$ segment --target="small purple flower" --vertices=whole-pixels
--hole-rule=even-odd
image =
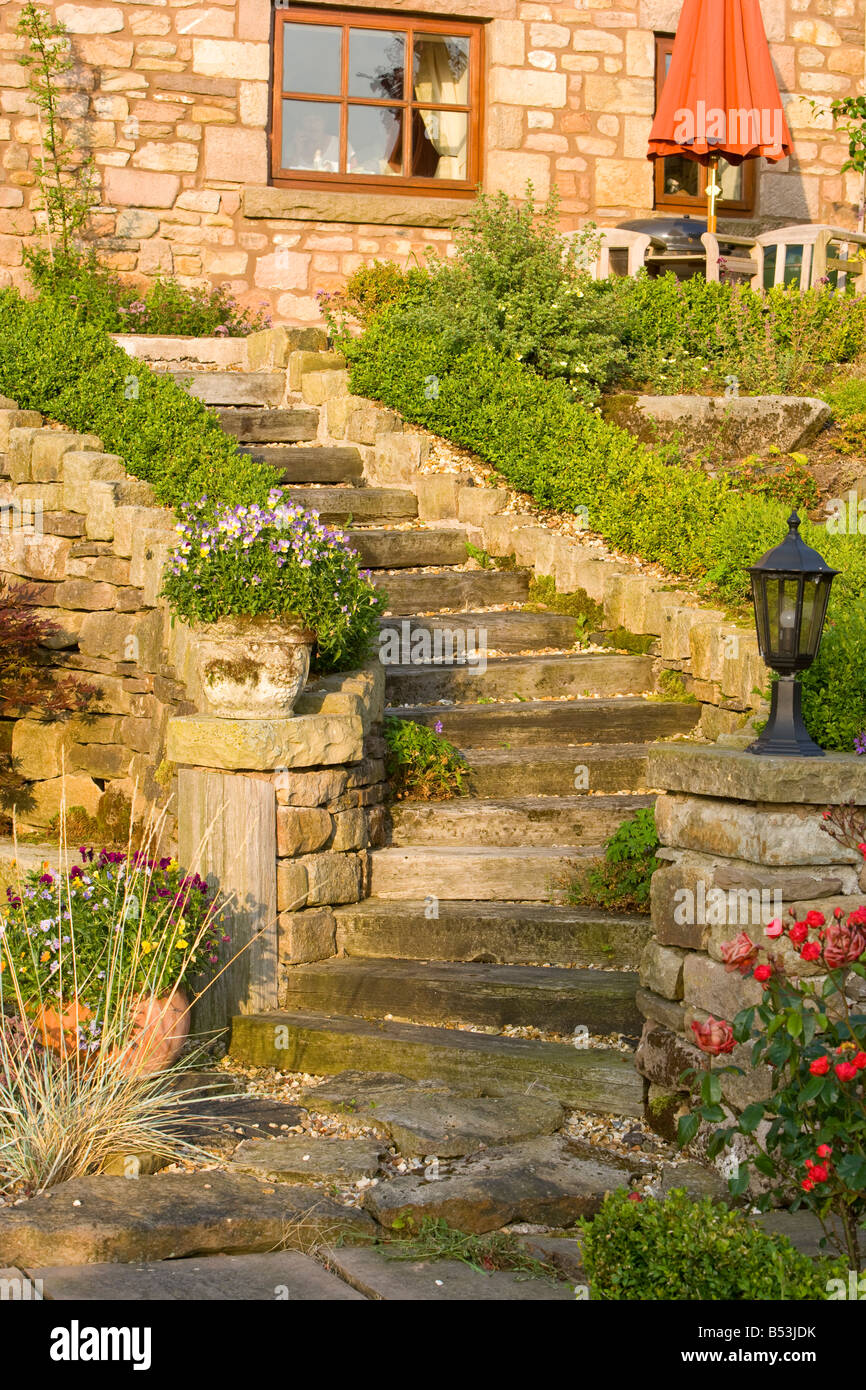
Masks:
[[[866,731],[863,732],[854,739],[854,751],[858,754],[866,754]]]
[[[441,735],[443,731],[443,725],[440,720],[436,720],[434,725],[434,729],[437,734]]]

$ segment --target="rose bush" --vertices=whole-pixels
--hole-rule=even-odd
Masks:
[[[762,1003],[743,1009],[730,1023],[712,1019],[691,1025],[697,1046],[711,1058],[731,1051],[735,1043],[752,1043],[750,1065],[769,1067],[774,1082],[769,1099],[751,1103],[736,1117],[723,1107],[722,1075],[727,1071],[742,1075],[742,1068],[730,1064],[706,1071],[700,1079],[700,1102],[679,1124],[679,1141],[685,1145],[695,1138],[702,1121],[714,1126],[706,1150],[713,1159],[738,1135],[748,1136],[753,1156],[742,1162],[730,1184],[733,1194],[744,1194],[750,1183],[750,1166],[774,1182],[776,1193],[793,1194],[792,1207],[807,1206],[818,1216],[826,1232],[846,1254],[852,1269],[862,1268],[857,1231],[866,1221],[866,1018],[861,981],[866,980],[866,905],[847,914],[838,906],[829,922],[819,910],[811,910],[801,919],[774,919],[765,930],[768,945],[758,948],[744,932],[721,948],[727,970],[750,974],[764,989]],[[814,973],[792,975],[781,952],[782,939]],[[765,1209],[773,1198],[768,1192],[754,1200]]]

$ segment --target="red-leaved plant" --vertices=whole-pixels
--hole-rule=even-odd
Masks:
[[[862,1268],[857,1229],[866,1222],[866,1018],[855,978],[866,979],[866,905],[847,914],[837,906],[829,922],[821,911],[811,910],[801,919],[775,919],[765,928],[766,945],[757,946],[744,931],[720,948],[726,969],[750,976],[763,986],[762,1003],[741,1010],[731,1022],[712,1019],[691,1024],[696,1045],[710,1058],[729,1054],[737,1043],[752,1042],[751,1065],[769,1067],[773,1082],[770,1099],[752,1102],[736,1117],[722,1106],[722,1075],[727,1072],[743,1075],[743,1069],[730,1063],[704,1071],[700,1081],[700,1104],[680,1120],[678,1138],[682,1146],[694,1139],[703,1121],[715,1127],[706,1145],[709,1158],[716,1158],[737,1134],[750,1137],[751,1157],[742,1160],[729,1184],[734,1195],[747,1191],[751,1166],[775,1183],[775,1195],[793,1193],[792,1207],[808,1206],[819,1217],[828,1239],[847,1255],[852,1270]],[[783,938],[816,973],[795,976],[786,971],[783,955],[772,945]],[[773,1192],[753,1199],[764,1210],[772,1203]],[[693,1085],[698,1074],[691,1071],[685,1078]]]

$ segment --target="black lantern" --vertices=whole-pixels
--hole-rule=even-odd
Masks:
[[[788,519],[789,533],[782,543],[767,553],[749,570],[751,581],[760,653],[765,663],[780,675],[772,685],[771,710],[767,725],[756,742],[747,750],[757,754],[783,756],[824,756],[823,751],[809,736],[801,715],[801,686],[797,674],[810,666],[818,652],[833,578],[840,572],[829,567],[817,551],[805,545],[799,534],[800,519],[795,510]]]

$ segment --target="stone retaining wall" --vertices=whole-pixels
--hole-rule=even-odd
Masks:
[[[706,1067],[708,1059],[693,1045],[690,1024],[712,1016],[731,1021],[739,1010],[761,999],[761,986],[724,966],[720,946],[742,932],[765,948],[764,926],[793,907],[799,918],[816,908],[829,919],[836,905],[848,912],[866,901],[866,872],[860,852],[843,848],[822,826],[824,809],[846,803],[866,808],[866,767],[853,755],[828,755],[822,759],[760,757],[736,749],[659,744],[650,751],[648,782],[662,790],[655,807],[663,864],[652,877],[653,938],[644,949],[637,1002],[646,1020],[638,1056],[638,1067],[649,1083],[650,1119],[682,1090],[679,1077],[688,1066]],[[729,1059],[747,1070],[745,1077],[723,1077],[724,1098],[736,1109],[765,1095],[769,1076],[749,1068],[749,1047],[738,1046]],[[783,956],[786,971],[795,976],[819,973],[783,939],[773,943],[774,954]],[[863,984],[851,977],[856,990]]]

